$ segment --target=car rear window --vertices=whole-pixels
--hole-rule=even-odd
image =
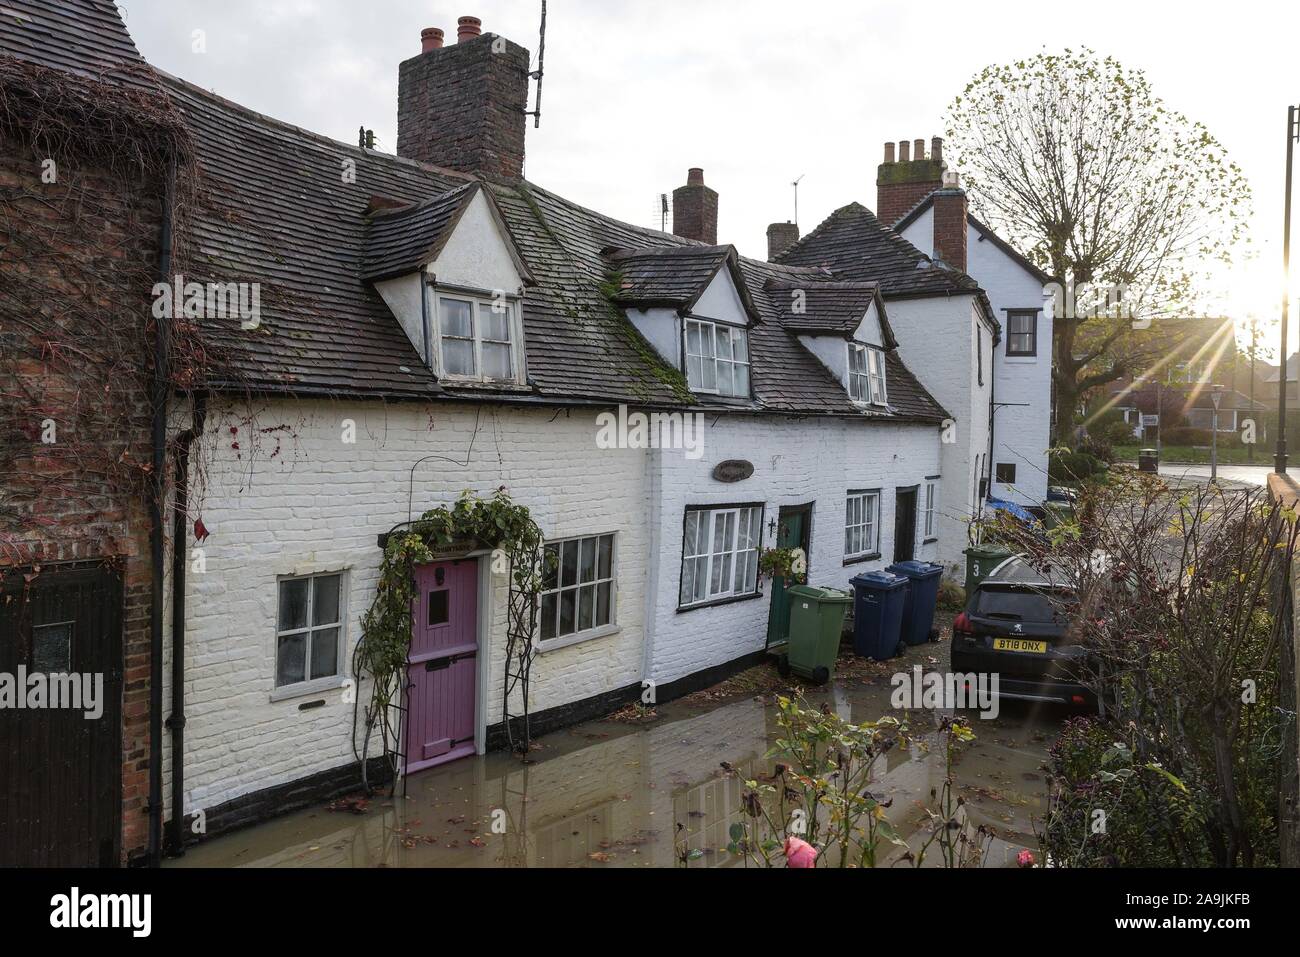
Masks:
[[[1031,622],[1052,622],[1060,619],[1056,605],[1048,594],[1039,591],[1023,589],[996,589],[982,588],[977,591],[977,601],[974,613],[982,617]]]

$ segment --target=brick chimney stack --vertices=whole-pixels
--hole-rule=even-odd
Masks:
[[[931,141],[930,157],[925,156],[925,141],[917,138],[914,143],[901,139],[897,144],[897,160],[895,160],[895,143],[885,143],[884,162],[878,167],[876,215],[883,224],[892,226],[920,201],[943,185],[943,175],[946,165],[942,156],[942,138],[934,137]]]
[[[673,191],[673,233],[681,237],[700,241],[710,245],[717,245],[718,193],[705,185],[703,171],[699,168],[690,168],[687,184]]]
[[[525,48],[490,33],[483,34],[477,17],[460,17],[456,45],[443,46],[443,30],[428,27],[421,32],[421,53],[399,64],[399,84],[397,153],[401,156],[437,166],[468,173],[507,178],[522,178],[525,154],[525,132],[530,76],[529,53]]]
[[[774,262],[785,251],[799,241],[800,235],[798,226],[790,222],[774,223],[767,228],[768,262]]]
[[[959,175],[954,171],[944,173],[942,188],[935,192],[932,209],[934,258],[939,259],[951,267],[964,272],[967,267],[967,226],[968,202],[966,194],[960,185]]]

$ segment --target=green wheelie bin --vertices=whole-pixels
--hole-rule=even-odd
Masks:
[[[968,599],[974,592],[975,588],[999,566],[1014,554],[1003,546],[992,544],[984,544],[970,547],[963,552],[967,560],[965,586]]]
[[[798,585],[788,590],[791,611],[787,654],[779,663],[782,673],[792,672],[823,685],[833,675],[842,635],[845,617],[852,600],[848,593],[835,589]]]

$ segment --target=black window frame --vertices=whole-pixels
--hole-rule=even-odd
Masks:
[[[1037,350],[1038,336],[1038,320],[1041,310],[1037,309],[1005,309],[1007,322],[1006,353],[1007,357],[1026,358],[1036,358],[1038,354]],[[1029,332],[1013,332],[1011,326],[1011,319],[1027,317],[1031,320]],[[1016,336],[1030,336],[1030,345],[1028,350],[1019,350],[1012,347]]]
[[[995,476],[994,480],[997,484],[1008,485],[1012,485],[1016,484],[1017,463],[995,463]],[[1011,477],[1007,479],[1003,477],[1003,469],[1011,469]]]

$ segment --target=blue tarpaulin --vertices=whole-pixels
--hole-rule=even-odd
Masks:
[[[1000,499],[988,498],[985,505],[993,509],[1006,511],[1018,518],[1028,523],[1033,523],[1037,522],[1037,518],[1022,506],[1016,503]]]

